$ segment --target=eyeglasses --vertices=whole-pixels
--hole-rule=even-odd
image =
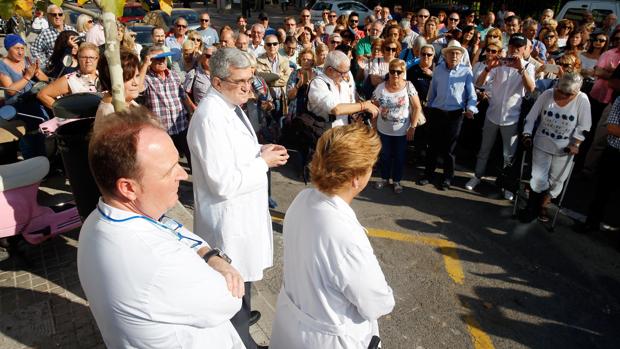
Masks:
[[[90,56],[80,56],[77,58],[84,60],[89,61],[87,60],[93,61],[98,59],[98,57]]]
[[[349,21],[353,23],[357,23],[360,21],[358,20],[350,19]]]
[[[458,22],[459,20],[459,18],[449,18],[450,21],[454,21]]]
[[[400,70],[389,70],[389,74],[392,75],[396,75],[398,76],[402,74],[404,72]]]
[[[605,38],[597,38],[592,40],[594,42],[596,42],[603,43],[607,41]]]
[[[389,52],[395,52],[397,51],[397,47],[384,47],[383,50]]]
[[[340,41],[332,40],[331,43],[335,45],[338,45],[342,43],[342,41]]]
[[[254,79],[252,78],[251,78],[247,80],[240,79],[242,80],[232,80],[222,79],[222,81],[227,82],[231,84],[239,86],[243,86],[243,85],[247,86],[252,84]]]
[[[270,46],[277,46],[280,44],[277,42],[267,42],[266,41],[265,46],[269,47]]]
[[[344,71],[339,71],[339,70],[333,67],[328,67],[340,74],[341,77],[343,77],[347,76],[349,72],[348,70],[343,72]]]
[[[494,54],[497,54],[498,52],[498,50],[486,49],[486,52]]]
[[[423,18],[427,18],[430,16],[428,15],[418,15],[418,17]]]
[[[190,38],[189,40],[199,42],[203,40],[200,38]]]
[[[338,16],[336,15],[331,15],[330,13],[329,17],[331,18],[335,18]]]
[[[187,25],[181,25],[177,24],[176,27],[179,28],[187,28]]]
[[[56,17],[63,17],[64,15],[64,13],[48,13],[49,16]]]
[[[431,57],[435,55],[432,53],[421,53],[421,56],[427,57]]]
[[[211,20],[209,19],[200,19],[201,22],[208,22]]]

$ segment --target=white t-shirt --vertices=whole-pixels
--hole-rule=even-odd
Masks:
[[[385,82],[378,85],[373,94],[372,99],[378,102],[380,111],[377,121],[377,128],[380,133],[391,136],[402,136],[406,135],[407,131],[411,124],[410,119],[411,110],[410,105],[410,96],[417,95],[417,91],[411,82],[407,81],[405,87],[397,92],[389,92],[385,86]]]
[[[582,54],[581,52],[579,57],[581,62],[581,69],[584,70],[590,70],[594,69],[596,65],[598,60],[586,57],[583,53]]]

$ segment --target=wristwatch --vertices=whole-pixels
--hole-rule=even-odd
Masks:
[[[217,248],[213,248],[207,252],[203,257],[204,260],[207,264],[209,260],[212,256],[217,256],[223,259],[228,263],[231,264],[231,260],[221,249]]]

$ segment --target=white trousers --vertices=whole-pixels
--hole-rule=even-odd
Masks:
[[[518,124],[516,123],[512,125],[502,126],[495,124],[487,119],[485,119],[482,136],[482,143],[477,158],[475,173],[476,177],[481,178],[485,172],[489,156],[493,148],[498,132],[501,133],[504,163],[504,167],[511,163],[513,157],[516,151],[518,138],[517,129],[518,131]]]
[[[555,198],[561,194],[563,185],[569,174],[573,156],[565,155],[555,155],[545,152],[534,147],[532,158],[532,176],[530,181],[530,185],[533,190],[538,193],[548,190],[551,196]]]

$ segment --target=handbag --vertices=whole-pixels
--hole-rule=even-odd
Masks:
[[[413,113],[411,97],[415,94],[411,90],[412,85],[411,82],[407,81],[406,85],[407,91],[410,101],[409,105],[410,111],[410,113]],[[427,121],[423,113],[420,113],[420,117],[418,118],[417,123],[414,127],[418,127],[424,125]]]

